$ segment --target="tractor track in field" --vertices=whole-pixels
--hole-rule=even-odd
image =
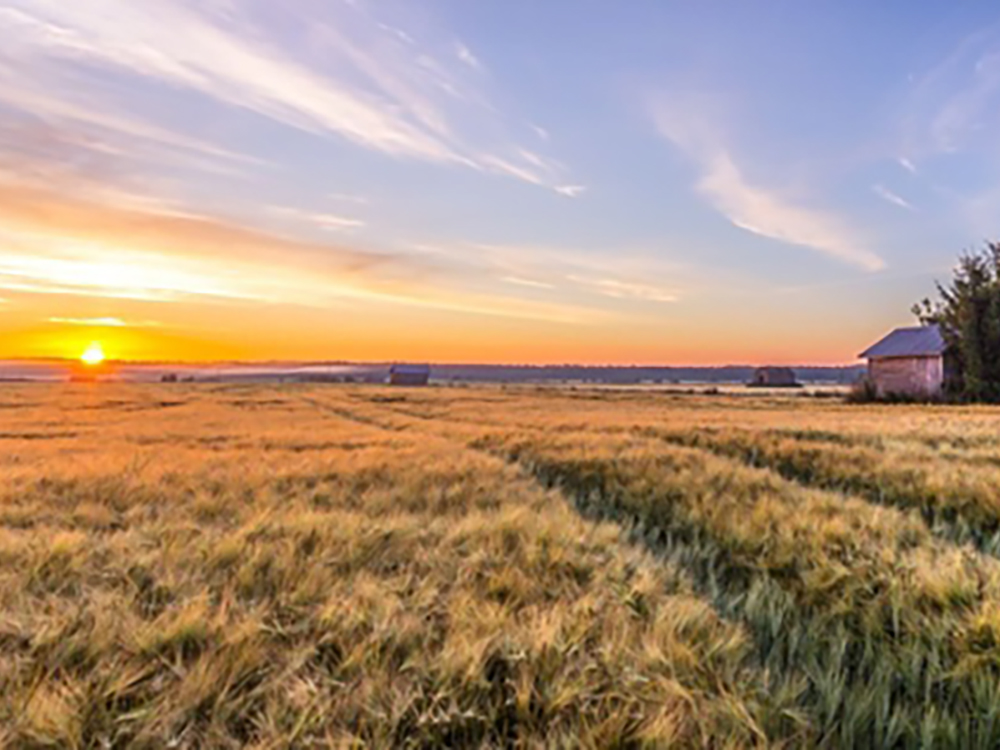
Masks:
[[[357,413],[349,409],[331,404],[308,396],[302,396],[302,401],[312,407],[321,411],[338,417],[345,420],[386,431],[397,432],[405,431],[407,427],[388,423],[370,416]]]
[[[930,697],[954,667],[949,661],[947,639],[928,644],[905,630],[876,635],[877,647],[869,641],[873,636],[860,625],[872,605],[878,612],[879,582],[873,590],[855,589],[850,602],[805,605],[801,588],[808,581],[809,561],[791,562],[792,569],[774,568],[763,551],[759,559],[694,514],[666,488],[653,513],[643,509],[638,497],[612,477],[620,468],[616,459],[601,459],[591,467],[586,459],[563,458],[503,444],[503,439],[491,446],[487,439],[477,448],[489,451],[532,475],[544,487],[557,490],[585,519],[617,523],[628,541],[642,546],[662,561],[684,572],[694,583],[694,591],[707,600],[723,619],[744,625],[755,647],[756,665],[773,677],[772,689],[779,692],[797,684],[804,686],[794,705],[810,717],[808,724],[819,731],[818,746],[871,748],[909,745],[919,737],[913,733],[928,710],[938,710],[945,697]],[[929,665],[907,676],[908,687],[885,706],[886,715],[872,718],[873,732],[864,736],[850,733],[856,711],[867,712],[863,696],[874,685],[891,684],[900,660],[918,658]],[[949,721],[965,721],[964,705],[976,691],[975,686],[958,681],[948,688]],[[983,742],[974,721],[956,726],[958,732]],[[779,476],[780,480],[802,490],[816,489]],[[858,575],[865,575],[870,562],[858,560]],[[741,463],[729,456],[716,456],[736,466]],[[1000,736],[989,730],[990,742],[1000,741]],[[841,562],[852,572],[855,563],[845,559]],[[894,579],[888,567],[879,576]],[[931,618],[954,617],[943,612]],[[964,605],[957,605],[956,613],[964,611]],[[694,451],[715,455],[703,448]]]
[[[860,476],[846,480],[824,475],[813,469],[806,469],[793,461],[767,456],[761,451],[720,443],[707,434],[681,435],[643,432],[637,433],[656,439],[670,445],[701,450],[726,459],[739,462],[749,467],[769,471],[803,488],[818,490],[860,499],[874,506],[891,508],[918,515],[932,534],[943,541],[959,546],[970,545],[978,551],[993,558],[1000,558],[1000,517],[992,518],[981,512],[978,518],[970,518],[954,506],[936,506],[925,501],[928,497],[901,490],[885,487],[868,476]]]

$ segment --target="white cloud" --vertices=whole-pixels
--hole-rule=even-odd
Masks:
[[[276,216],[309,224],[328,231],[343,231],[357,229],[366,226],[366,222],[360,219],[319,212],[312,212],[289,207],[271,207],[268,212]]]
[[[615,278],[588,278],[573,275],[567,278],[601,295],[618,299],[631,298],[647,301],[669,303],[679,301],[676,292],[641,283],[623,281]]]
[[[500,174],[505,174],[535,185],[544,186],[545,182],[542,176],[535,171],[529,166],[520,165],[504,158],[487,154],[482,154],[477,161],[480,167],[488,171]]]
[[[5,41],[0,56],[0,102],[48,117],[79,122],[206,153],[214,158],[233,158],[225,150],[140,122],[133,99],[123,99],[102,83],[106,72],[194,93],[308,133],[342,138],[362,147],[393,156],[475,168],[551,187],[558,179],[511,155],[518,153],[506,117],[491,104],[476,70],[482,66],[468,47],[459,43],[446,63],[433,56],[440,45],[419,45],[409,33],[374,16],[377,9],[367,4],[316,4],[308,16],[291,12],[281,38],[269,32],[263,16],[255,16],[254,4],[206,5],[179,0],[89,0],[85,3],[56,0],[8,0],[0,10],[0,35]]]
[[[582,185],[561,185],[554,188],[555,192],[566,197],[575,198],[583,194],[587,189],[587,187]]]
[[[232,287],[225,283],[220,269],[192,273],[178,268],[167,258],[140,254],[127,258],[100,257],[82,258],[75,252],[65,252],[50,239],[46,248],[47,256],[34,251],[29,255],[6,254],[0,262],[0,289],[41,294],[63,294],[152,301],[174,301],[185,298],[202,297],[221,299],[257,299],[256,295]],[[73,243],[60,243],[64,248]],[[37,239],[32,245],[42,244]]]
[[[885,267],[884,261],[865,247],[865,243],[835,217],[820,210],[799,206],[775,192],[750,184],[727,154],[719,152],[706,166],[706,171],[698,184],[698,190],[723,214],[736,226],[752,233],[792,245],[809,248],[871,271],[876,271]]]
[[[515,276],[504,276],[501,280],[511,284],[540,289],[551,289],[556,288],[554,284],[549,283],[536,280],[523,278]]]
[[[91,138],[86,145],[93,150],[104,150],[113,154],[117,148],[111,143],[106,141],[108,134],[113,134],[134,143],[144,144],[147,148],[159,148],[163,154],[170,154],[175,164],[177,152],[200,157],[201,161],[191,159],[189,163],[216,169],[218,163],[238,164],[260,166],[264,164],[261,160],[223,148],[211,143],[138,119],[126,112],[116,112],[108,108],[76,100],[79,92],[67,91],[54,97],[19,66],[7,65],[0,58],[0,102],[40,120],[55,128],[64,123],[71,123],[90,132],[102,134],[106,139]],[[0,18],[0,30],[4,26]]]
[[[887,188],[880,184],[876,184],[871,187],[874,193],[886,201],[901,208],[911,211],[915,210],[911,204],[903,198]]]
[[[676,101],[670,109],[654,108],[654,117],[661,134],[697,163],[702,173],[695,188],[718,211],[734,225],[751,233],[787,244],[820,252],[838,260],[872,271],[883,269],[885,262],[867,247],[867,243],[833,213],[817,208],[802,205],[793,197],[749,181],[723,145],[723,141],[713,121],[703,116],[697,102]]]
[[[46,62],[88,63],[117,69],[179,87],[194,90],[231,105],[248,109],[288,125],[317,133],[334,132],[363,145],[391,153],[443,160],[452,157],[447,146],[373,100],[366,100],[348,86],[324,78],[262,42],[245,40],[178,2],[151,0],[140,4],[118,0],[93,0],[85,6],[53,0],[20,0],[24,10],[17,15],[6,14],[5,31],[23,51]]]
[[[367,205],[370,201],[364,196],[346,193],[332,193],[327,196],[334,201],[352,203],[362,205]]]
[[[995,147],[994,125],[1000,114],[1000,23],[980,29],[967,37],[945,58],[915,81],[903,106],[901,114],[903,137],[902,150],[912,156],[963,151],[976,144],[988,147]]]
[[[524,149],[516,149],[518,161],[489,154],[480,155],[477,160],[480,168],[496,173],[509,175],[538,186],[547,187],[564,197],[575,198],[587,190],[586,186],[558,183],[558,177],[563,170],[559,163]]]
[[[126,320],[115,317],[81,318],[62,317],[49,317],[48,322],[59,324],[86,327],[116,327],[120,328],[151,327],[159,327],[161,324],[155,321],[144,321]]]
[[[904,169],[911,174],[917,174],[917,169],[914,163],[909,159],[905,157],[899,157],[896,162]]]
[[[529,122],[529,126],[533,131],[541,140],[546,141],[550,140],[550,134],[548,130],[538,125]]]
[[[603,311],[552,300],[531,300],[512,295],[467,290],[459,283],[495,281],[495,274],[458,266],[443,255],[430,263],[411,254],[386,254],[367,249],[295,241],[206,218],[179,217],[66,200],[60,195],[0,186],[0,289],[25,294],[137,300],[164,303],[187,302],[243,304],[268,303],[330,309],[354,302],[401,305],[510,318],[582,325],[602,317]],[[74,318],[94,325],[98,319]]]
[[[423,254],[447,259],[457,266],[465,266],[477,272],[492,275],[502,282],[541,290],[567,288],[566,280],[587,293],[610,298],[662,303],[678,301],[681,293],[676,282],[682,267],[660,258],[656,254],[627,251],[615,252],[612,257],[592,254],[576,248],[458,243],[454,245],[430,244],[413,245],[412,249]]]
[[[406,44],[411,45],[415,45],[416,43],[415,39],[405,31],[391,25],[379,22],[377,25],[381,29],[393,35]]]
[[[466,45],[458,41],[455,46],[455,50],[457,58],[466,65],[476,70],[481,70],[483,66],[479,60]]]

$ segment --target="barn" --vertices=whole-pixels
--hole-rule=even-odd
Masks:
[[[860,357],[868,360],[868,376],[877,396],[881,398],[886,396],[935,397],[943,393],[946,374],[946,343],[937,325],[898,328],[862,353]]]
[[[430,369],[429,365],[419,364],[397,364],[391,366],[389,374],[389,384],[399,386],[425,386],[429,383]]]
[[[752,381],[748,385],[752,387],[781,387],[792,388],[799,387],[794,371],[790,368],[786,367],[780,367],[769,366],[757,368],[754,373]]]

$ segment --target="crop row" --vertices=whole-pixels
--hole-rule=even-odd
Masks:
[[[584,513],[617,521],[631,529],[662,555],[688,570],[722,615],[743,621],[755,641],[759,663],[780,691],[803,680],[796,703],[812,720],[817,743],[840,747],[996,747],[1000,740],[1000,589],[994,560],[935,538],[917,518],[858,499],[803,487],[764,469],[755,468],[695,448],[671,446],[658,439],[580,433],[561,437],[524,434],[495,435],[475,443],[519,463],[546,484],[563,488]]]
[[[774,432],[733,429],[676,431],[656,429],[645,431],[674,444],[703,448],[758,466],[772,469],[786,478],[803,484],[862,497],[873,503],[918,511],[926,523],[940,535],[955,543],[970,543],[995,556],[1000,554],[1000,469],[978,456],[970,460],[957,456],[945,459],[932,449],[919,445],[888,446],[872,443],[825,440],[796,439]]]

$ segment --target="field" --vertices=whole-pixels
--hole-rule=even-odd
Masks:
[[[837,400],[772,395],[704,396],[645,391],[268,386],[8,385],[0,393],[0,746],[80,748],[487,747],[998,747],[1000,739],[1000,409],[915,406],[848,406]]]

